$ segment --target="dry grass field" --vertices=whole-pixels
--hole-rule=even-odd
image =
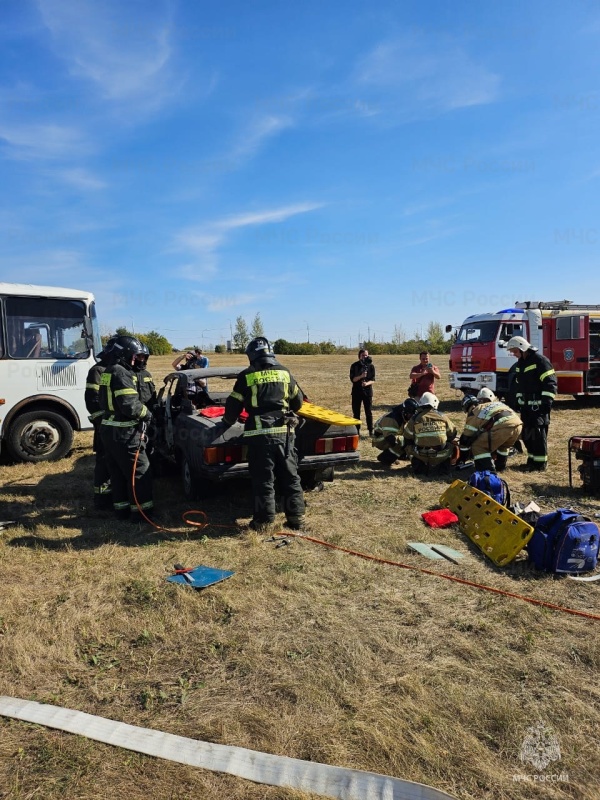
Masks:
[[[217,492],[201,505],[214,527],[185,534],[179,515],[187,509],[176,474],[156,480],[157,521],[179,532],[169,536],[96,515],[93,510],[91,433],[78,434],[71,456],[51,465],[0,465],[0,519],[18,518],[19,525],[0,533],[0,694],[38,700],[184,736],[342,766],[379,772],[432,785],[464,800],[597,800],[600,780],[600,623],[406,569],[375,563],[300,539],[280,548],[243,528],[250,518],[250,494],[245,483]],[[419,516],[436,505],[446,480],[413,478],[405,461],[388,471],[379,470],[368,438],[361,438],[361,463],[343,471],[321,492],[307,494],[310,535],[349,548],[599,615],[600,582],[587,584],[531,572],[522,557],[505,569],[494,568],[457,529],[428,530]],[[264,786],[147,757],[60,732],[0,717],[0,798],[89,800],[112,797],[211,800],[306,800],[313,795]],[[599,500],[569,489],[566,442],[573,433],[600,434],[597,409],[562,396],[556,403],[550,431],[550,470],[540,475],[522,472],[523,455],[512,458],[506,476],[515,500],[536,499],[544,512],[568,504],[593,515],[599,508]],[[313,401],[350,414],[349,357],[282,357]],[[414,357],[376,356],[375,415],[403,399]],[[527,731],[540,721],[557,737],[561,757],[540,772],[518,758]],[[199,592],[164,582],[175,562],[235,570],[232,579]],[[446,543],[468,554],[459,565],[430,561],[407,550],[407,540]],[[463,417],[456,394],[447,387],[447,358],[440,356],[442,407],[462,429]],[[168,372],[170,358],[155,358],[149,364],[158,379]],[[239,363],[239,357],[213,356],[211,364]]]

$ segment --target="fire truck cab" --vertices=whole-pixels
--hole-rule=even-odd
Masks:
[[[478,314],[468,317],[458,329],[450,356],[450,386],[465,393],[474,393],[486,386],[502,397],[508,392],[510,379],[509,370],[516,362],[505,347],[512,336],[522,336],[550,360],[556,371],[558,382],[558,392],[575,396],[600,395],[600,306],[580,305],[565,301],[532,301],[516,302],[514,307],[494,313]]]

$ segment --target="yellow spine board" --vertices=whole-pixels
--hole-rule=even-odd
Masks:
[[[454,512],[459,518],[460,529],[497,566],[505,566],[515,559],[533,535],[533,528],[503,506],[499,504],[486,494],[460,480],[455,480],[440,497],[440,504]]]
[[[323,422],[331,425],[346,426],[355,426],[360,424],[360,421],[334,411],[313,404],[309,402],[304,402],[298,413],[299,416],[312,420]]]

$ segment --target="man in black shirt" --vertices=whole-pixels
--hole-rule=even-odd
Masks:
[[[369,435],[373,434],[372,400],[373,398],[373,384],[375,381],[375,368],[369,355],[368,350],[362,348],[358,353],[358,360],[351,365],[350,370],[350,379],[352,383],[352,393],[351,395],[353,416],[360,421],[360,415],[361,403],[364,407],[365,417]]]

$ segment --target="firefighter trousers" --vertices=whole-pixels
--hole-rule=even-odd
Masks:
[[[112,508],[112,498],[110,476],[106,462],[104,447],[100,433],[100,420],[94,420],[94,426],[93,449],[95,453],[95,460],[93,484],[94,492],[94,506],[98,509]]]
[[[500,457],[502,465],[506,464],[509,448],[513,446],[521,434],[523,423],[518,422],[496,425],[488,431],[484,431],[473,441],[471,448],[476,470],[494,470],[494,465],[491,455],[497,453]]]
[[[113,505],[116,516],[120,519],[139,516],[133,492],[132,481],[133,466],[138,449],[140,450],[135,471],[135,491],[139,505],[146,513],[153,508],[153,496],[152,477],[149,460],[145,450],[145,445],[140,431],[135,428],[124,428],[113,426],[101,425],[101,438],[105,453],[105,457],[111,480]]]
[[[248,463],[252,486],[254,505],[253,519],[255,523],[264,523],[274,521],[276,512],[275,483],[283,497],[285,514],[288,521],[293,523],[298,522],[303,518],[305,510],[304,496],[297,468],[297,458],[293,434],[280,436],[264,434],[246,438],[248,445]]]
[[[523,424],[522,440],[528,452],[527,465],[530,469],[537,469],[542,470],[546,468],[548,457],[547,439],[550,420],[549,414],[542,415],[534,413],[530,414],[522,414]]]

